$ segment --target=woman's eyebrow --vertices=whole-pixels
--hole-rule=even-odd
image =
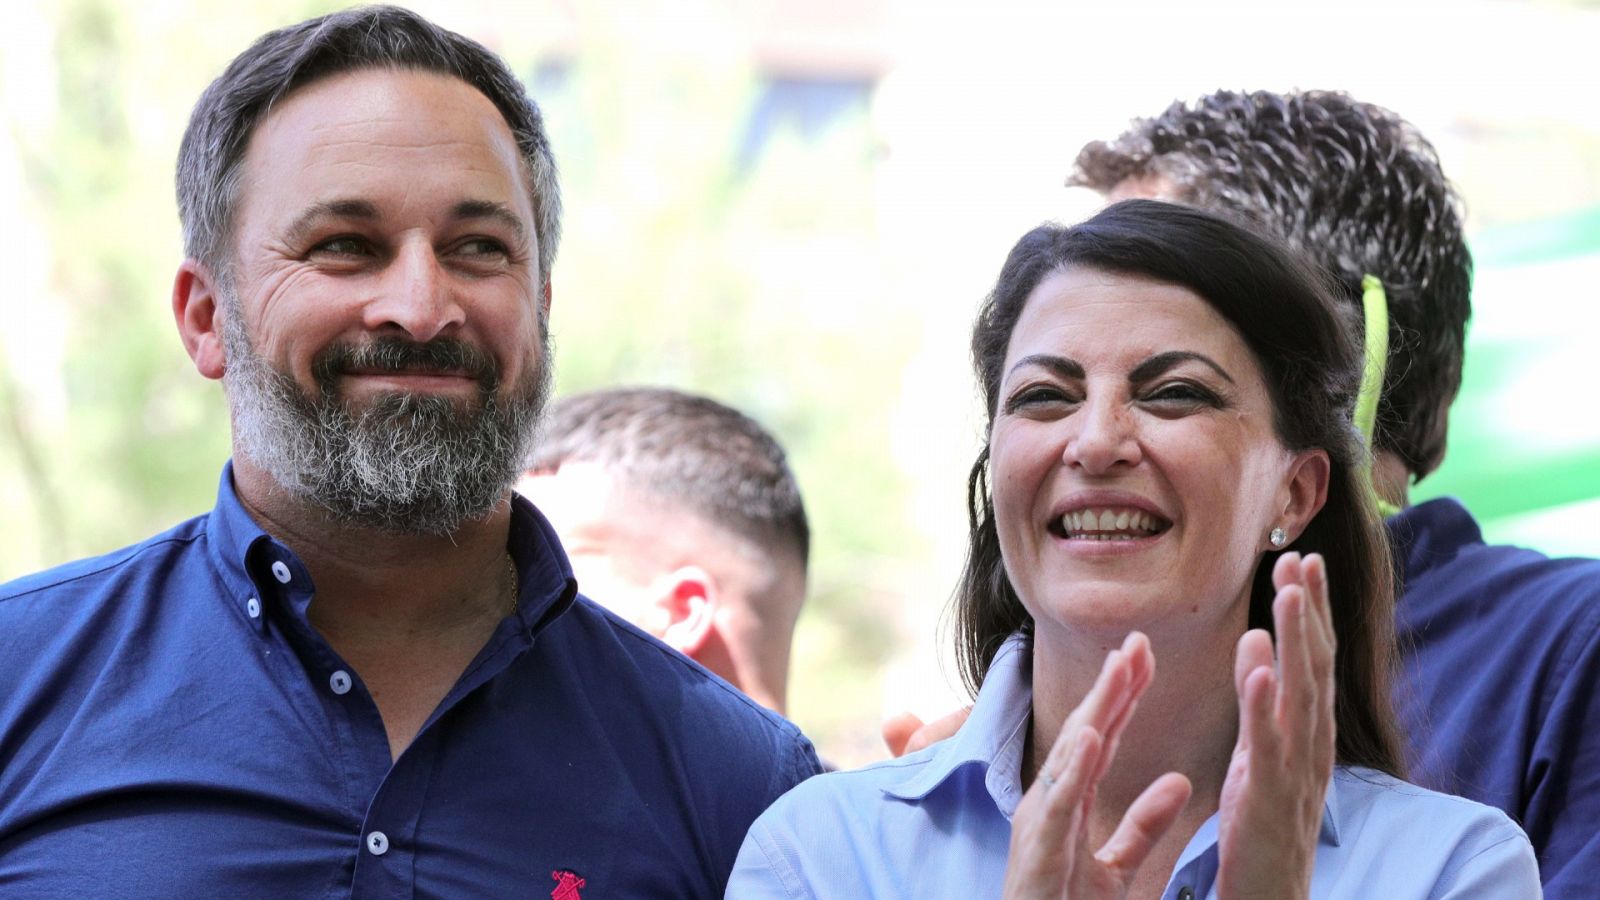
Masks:
[[[1086,375],[1081,364],[1070,358],[1049,354],[1033,354],[1021,359],[1013,366],[1008,374],[1013,374],[1018,370],[1026,366],[1032,365],[1048,369],[1059,377],[1083,380]]]
[[[1131,384],[1140,384],[1155,378],[1186,361],[1198,361],[1209,367],[1230,384],[1234,384],[1234,379],[1216,362],[1203,354],[1190,351],[1167,351],[1150,357],[1138,365],[1129,374],[1128,379]]]

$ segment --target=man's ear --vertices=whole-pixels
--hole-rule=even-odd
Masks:
[[[667,623],[661,635],[663,641],[685,655],[696,658],[713,632],[715,615],[719,601],[717,583],[709,573],[697,566],[683,566],[664,577],[657,601]]]
[[[1298,453],[1292,461],[1285,486],[1283,511],[1273,527],[1281,527],[1286,531],[1290,543],[1297,539],[1309,523],[1324,506],[1331,477],[1331,464],[1327,452],[1319,447]]]
[[[181,338],[198,371],[206,378],[221,379],[225,370],[225,355],[220,331],[221,319],[219,312],[220,296],[214,276],[203,263],[190,257],[180,265],[173,284],[172,309]]]

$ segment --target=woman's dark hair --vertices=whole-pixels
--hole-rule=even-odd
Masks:
[[[1076,226],[1043,225],[1029,232],[1011,250],[994,289],[981,307],[972,336],[973,361],[992,432],[1006,350],[1017,322],[1034,289],[1053,273],[1079,268],[1147,278],[1187,288],[1205,300],[1239,333],[1259,364],[1271,398],[1276,435],[1292,452],[1321,447],[1332,464],[1326,502],[1291,549],[1325,556],[1334,624],[1338,640],[1335,668],[1337,760],[1401,775],[1403,757],[1389,691],[1396,658],[1393,631],[1394,569],[1367,482],[1368,455],[1351,420],[1361,371],[1353,324],[1344,318],[1319,272],[1270,239],[1246,227],[1192,208],[1141,199],[1118,203]],[[972,468],[968,484],[969,556],[953,602],[958,657],[966,686],[977,692],[1002,641],[1019,630],[1031,634],[1032,622],[1005,574],[988,482],[988,442]],[[1272,630],[1272,570],[1279,553],[1266,552],[1257,567],[1250,600],[1249,626]]]

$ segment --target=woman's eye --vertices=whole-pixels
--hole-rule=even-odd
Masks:
[[[1209,390],[1198,385],[1186,382],[1175,382],[1160,386],[1148,393],[1144,399],[1148,402],[1175,405],[1206,405],[1215,406],[1219,404],[1217,396]]]
[[[1026,388],[1012,395],[1005,405],[1005,412],[1009,413],[1071,403],[1075,401],[1061,389],[1050,386],[1034,386]]]

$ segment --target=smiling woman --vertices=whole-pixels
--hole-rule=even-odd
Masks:
[[[1405,784],[1387,686],[1394,658],[1392,566],[1364,480],[1366,453],[1351,422],[1360,364],[1350,334],[1313,271],[1265,237],[1204,212],[1138,199],[1112,206],[1080,226],[1035,228],[1014,247],[973,331],[973,358],[989,414],[989,438],[970,475],[970,557],[955,599],[958,652],[978,702],[957,737],[896,761],[802,783],[752,826],[730,886],[729,896],[918,896],[1099,897],[1333,897],[1538,896],[1537,868],[1526,837],[1502,812]]]

